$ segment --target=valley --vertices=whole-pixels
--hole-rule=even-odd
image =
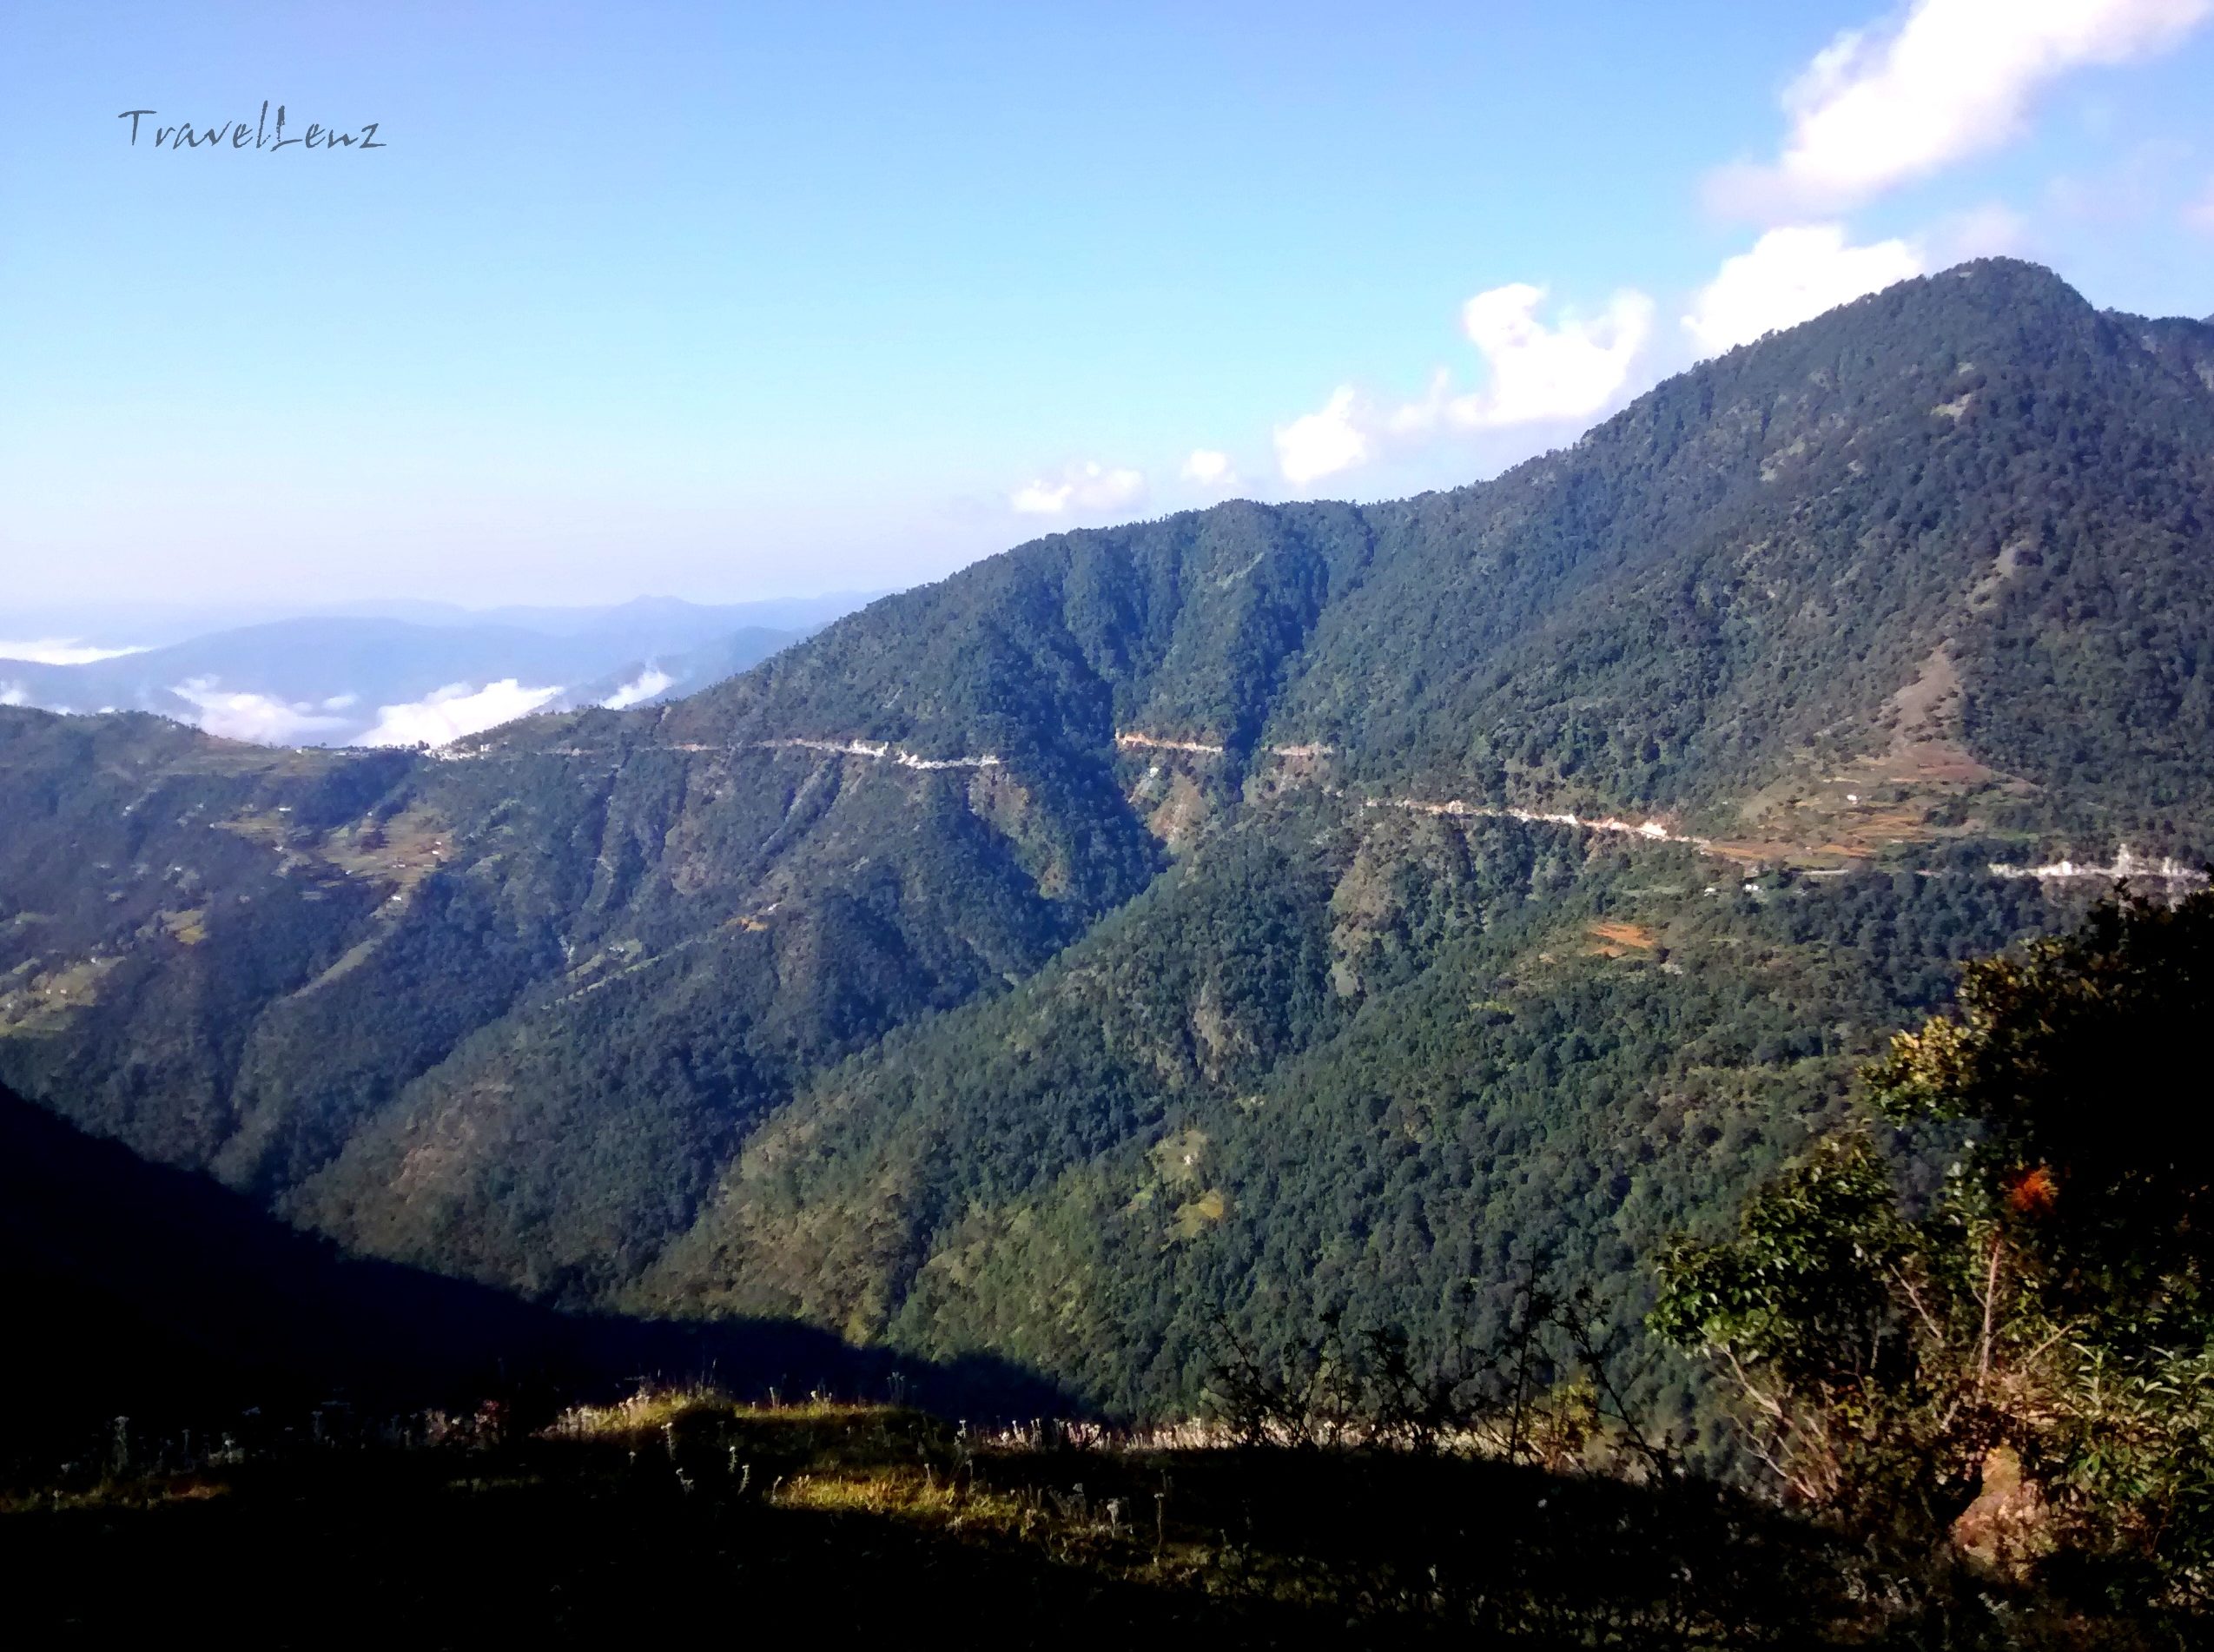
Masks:
[[[17,0],[0,32],[10,142],[0,287],[0,1623],[27,1645],[558,1647],[718,1642],[1527,1648],[1532,1652],[2181,1652],[2214,1635],[2214,0],[1829,0],[1812,7],[741,5],[130,8]],[[368,160],[294,169],[148,160],[130,102],[213,107],[289,76],[300,98],[379,115]]]
[[[1570,447],[1474,486],[1376,506],[1228,504],[1121,528],[1056,533],[868,608],[689,698],[544,714],[428,751],[261,750],[131,713],[72,718],[0,707],[0,1081],[152,1159],[204,1173],[347,1247],[582,1310],[784,1316],[932,1358],[1013,1358],[1117,1417],[1181,1415],[1199,1402],[1213,1324],[1288,1344],[1327,1314],[1404,1325],[1420,1347],[1449,1335],[1453,1280],[1474,1281],[1482,1322],[1535,1254],[1605,1287],[1625,1328],[1642,1314],[1652,1246],[1712,1219],[1838,1112],[1887,1033],[1943,1001],[1957,961],[2068,925],[2112,879],[2181,891],[2214,843],[2214,583],[2202,532],[2214,493],[2214,397],[2171,336],[2096,311],[2045,271],[1998,260],[1897,287],[1670,380]],[[1701,1402],[1681,1371],[1648,1397],[1690,1429]]]

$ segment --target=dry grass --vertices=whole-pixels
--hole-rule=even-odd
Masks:
[[[0,977],[0,1034],[34,1034],[56,1030],[67,1023],[73,1015],[97,1001],[105,980],[122,961],[117,955],[81,959],[43,972],[25,970],[12,982]]]
[[[180,911],[164,911],[157,915],[155,922],[170,939],[188,947],[200,945],[207,937],[206,923],[208,914],[205,905]]]
[[[354,877],[386,883],[404,896],[450,857],[449,827],[433,809],[419,803],[382,821],[364,819],[321,833],[297,826],[288,810],[250,809],[228,819],[212,823],[217,829],[270,848],[281,857],[280,866],[287,870],[321,864]]]
[[[446,1642],[467,1622],[487,1642],[636,1638],[646,1623],[757,1622],[763,1609],[808,1610],[829,1640],[862,1627],[880,1635],[942,1620],[1004,1643],[1139,1644],[1189,1633],[1223,1645],[1428,1643],[1431,1638],[1552,1647],[1815,1644],[1866,1616],[1843,1556],[1817,1531],[1694,1480],[1633,1481],[1576,1465],[1513,1464],[1484,1450],[1237,1447],[1215,1428],[1136,1434],[1052,1422],[994,1431],[818,1394],[756,1404],[696,1384],[647,1387],[617,1403],[574,1407],[533,1430],[499,1403],[466,1416],[352,1421],[334,1431],[262,1426],[263,1447],[178,1469],[170,1446],[133,1437],[129,1454],[169,1464],[129,1478],[102,1469],[0,1504],[0,1550],[23,1557],[38,1586],[10,1603],[39,1645],[38,1625],[135,1622],[134,1600],[168,1602],[250,1554],[264,1563],[244,1602],[295,1628],[325,1608],[328,1558],[345,1555],[362,1612],[391,1614],[400,1638]],[[102,1593],[104,1580],[125,1576],[134,1589]]]
[[[1649,928],[1636,922],[1625,921],[1607,921],[1590,924],[1587,931],[1596,943],[1590,949],[1599,956],[1618,958],[1633,952],[1649,952],[1656,946],[1658,938]]]

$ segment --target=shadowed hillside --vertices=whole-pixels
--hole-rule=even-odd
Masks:
[[[476,1403],[504,1393],[598,1394],[655,1371],[679,1379],[712,1371],[742,1391],[883,1393],[889,1383],[935,1404],[1013,1414],[1061,1406],[1048,1385],[988,1360],[942,1371],[850,1349],[810,1328],[767,1322],[692,1328],[560,1313],[481,1287],[384,1262],[345,1259],[326,1240],[285,1226],[206,1179],[143,1162],[118,1145],[94,1140],[0,1090],[0,1286],[7,1296],[15,1353],[0,1365],[1,1457],[75,1446],[120,1412],[143,1428],[216,1424],[251,1405],[287,1417],[337,1398],[368,1411]]]

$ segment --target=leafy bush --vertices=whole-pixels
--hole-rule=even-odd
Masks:
[[[2205,1606],[2214,1579],[2214,1301],[2209,1298],[2209,1201],[2214,1195],[2202,1032],[2214,1004],[2214,894],[2169,906],[2138,898],[2105,905],[2077,933],[1969,966],[1956,1010],[1904,1035],[1867,1073],[1872,1110],[1918,1140],[1951,1132],[1959,1154],[1926,1211],[1906,1213],[1900,1174],[1865,1126],[1832,1136],[1752,1198],[1731,1239],[1669,1252],[1652,1325],[1667,1338],[1708,1356],[1734,1387],[1741,1440],[1791,1498],[1912,1543],[1940,1537],[2005,1569],[2047,1571],[2183,1610]]]

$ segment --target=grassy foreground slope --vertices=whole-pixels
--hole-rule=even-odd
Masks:
[[[1696,1483],[1642,1486],[1543,1465],[1378,1454],[1111,1443],[986,1433],[894,1410],[819,1402],[758,1406],[690,1391],[568,1413],[535,1435],[482,1417],[411,1419],[400,1439],[336,1424],[287,1449],[233,1442],[213,1460],[159,1462],[160,1443],[66,1484],[0,1495],[0,1568],[13,1625],[41,1643],[100,1642],[166,1630],[178,1598],[208,1598],[230,1631],[256,1643],[587,1643],[682,1634],[980,1638],[1007,1645],[1125,1645],[1137,1637],[1200,1635],[1226,1645],[1465,1643],[1470,1632],[1515,1647],[1863,1644],[1885,1612],[1854,1597],[1854,1557],[1820,1532]],[[1963,1597],[1986,1624],[2019,1610],[2003,1585]]]

